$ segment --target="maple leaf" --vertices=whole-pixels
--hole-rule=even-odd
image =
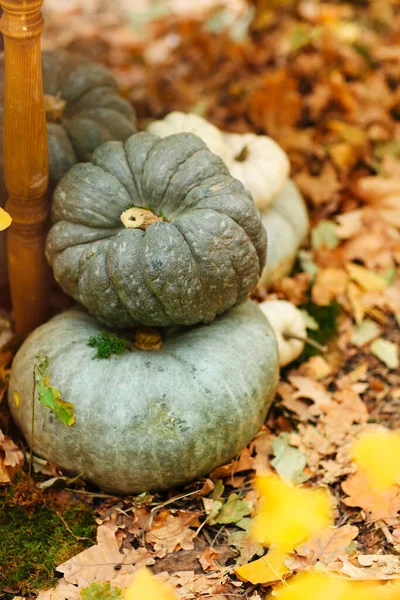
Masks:
[[[254,520],[251,532],[254,539],[265,545],[273,546],[282,551],[290,551],[297,545],[301,543],[311,535],[332,524],[333,520],[333,513],[331,499],[327,491],[321,488],[317,489],[290,486],[274,475],[264,477],[257,477],[255,483],[262,500],[258,514]]]
[[[397,514],[400,509],[400,486],[393,487],[389,490],[374,490],[371,486],[365,474],[359,471],[347,478],[342,484],[342,489],[349,496],[342,501],[349,506],[356,507],[360,507],[370,512],[373,518],[377,519],[381,519],[388,523],[397,524]]]
[[[177,600],[177,596],[173,588],[167,584],[159,582],[152,576],[148,570],[142,569],[137,572],[131,585],[124,591],[123,598],[125,600]]]
[[[381,430],[365,432],[356,439],[351,450],[351,455],[356,464],[366,477],[371,488],[379,490],[390,490],[395,486],[400,483],[400,432],[383,429]]]

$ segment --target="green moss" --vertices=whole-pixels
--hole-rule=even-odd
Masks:
[[[120,338],[115,334],[107,332],[102,332],[96,336],[90,336],[88,344],[89,346],[97,348],[97,352],[93,358],[96,359],[100,359],[109,358],[113,354],[118,355],[122,353],[126,350],[127,346],[127,342],[124,338]]]
[[[39,589],[52,587],[57,581],[55,567],[95,543],[96,525],[91,511],[84,505],[58,505],[47,499],[46,494],[37,490],[31,480],[25,477],[20,483],[6,491],[0,498],[0,589],[18,589],[22,595],[27,595]]]

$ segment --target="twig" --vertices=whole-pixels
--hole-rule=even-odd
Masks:
[[[295,339],[303,342],[313,347],[323,353],[326,353],[328,350],[327,346],[324,346],[318,343],[318,342],[307,336],[304,337],[300,336],[290,333],[283,334],[284,339]]]

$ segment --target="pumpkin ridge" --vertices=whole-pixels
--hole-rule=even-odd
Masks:
[[[244,227],[239,223],[232,216],[225,212],[221,212],[216,208],[204,208],[200,207],[198,208],[193,208],[193,211],[208,210],[218,214],[222,216],[226,217],[234,223],[235,223],[240,230],[243,231],[256,253],[258,262],[258,272],[260,276],[262,270],[260,262],[260,258],[259,254],[262,250],[259,251],[255,242],[250,236]]]
[[[204,142],[197,136],[185,133],[183,134],[174,134],[169,137],[167,141],[163,138],[156,137],[158,139],[147,155],[146,159],[143,164],[141,172],[142,182],[142,189],[147,186],[147,170],[150,168],[148,163],[155,160],[155,156],[161,153],[160,160],[161,163],[166,163],[166,171],[165,176],[168,177],[168,181],[162,193],[161,197],[157,199],[157,205],[156,209],[161,207],[165,197],[166,193],[170,186],[172,180],[179,169],[182,166],[201,149],[206,149]],[[168,164],[167,160],[175,162],[176,158],[172,155],[172,157],[168,156],[168,152],[171,152],[168,147],[168,143],[171,138],[175,145],[181,144],[184,139],[187,139],[191,142],[199,143],[205,148],[198,148],[191,150],[189,154],[184,153],[184,157],[179,157],[176,164]],[[174,171],[170,171],[173,167]]]
[[[132,139],[133,135],[124,142],[124,148],[127,162],[131,171],[135,187],[137,191],[137,196],[143,204],[143,191],[140,179],[142,174],[140,174],[143,170],[144,164],[146,163],[148,156],[152,149],[157,143],[157,137],[152,134],[148,134],[147,132],[140,132],[134,135],[138,136],[134,139],[144,140],[144,135],[147,140],[152,139],[154,142],[151,148],[148,149],[146,156],[141,166],[140,173],[136,174],[132,166],[130,158],[130,154],[127,148],[128,142]]]
[[[200,273],[196,256],[195,256],[192,245],[188,240],[185,235],[180,226],[179,220],[178,223],[173,223],[173,224],[182,236],[184,239],[188,247],[193,258],[193,263],[194,263],[197,275],[202,287],[205,300],[208,301],[208,291],[206,290],[204,280]],[[215,312],[210,305],[209,310],[213,313]]]
[[[197,271],[199,274],[199,279],[202,283],[203,288],[204,286],[204,281],[200,275],[200,271],[198,265],[198,260],[195,253],[193,249],[192,243],[188,240],[186,236],[182,230],[182,225],[179,221],[176,223],[174,223],[175,226],[181,234],[187,244],[194,259]],[[212,313],[218,315],[220,314],[221,306],[227,306],[224,302],[223,296],[219,292],[218,296],[219,300],[218,304],[218,308],[212,309]],[[236,276],[236,288],[235,297],[237,302],[239,284],[236,270],[233,264],[230,255],[229,257],[229,261],[234,272]],[[219,265],[217,262],[213,262],[217,269]],[[208,290],[205,291],[206,298],[208,298]],[[189,212],[185,214],[190,214]]]
[[[152,286],[152,283],[144,266],[144,255],[143,257],[144,252],[145,236],[145,232],[141,239],[139,246],[139,255],[140,260],[138,261],[140,265],[140,269],[143,275],[143,279],[147,285],[148,289],[159,304],[163,312],[168,319],[170,319],[170,315],[165,306],[159,295],[160,290],[158,290]]]
[[[217,214],[225,218],[225,217],[233,223],[234,223],[239,230],[245,234],[256,254],[258,263],[258,267],[257,271],[260,275],[261,269],[260,262],[256,246],[246,231],[236,220],[232,218],[229,214],[220,212],[216,209],[208,208],[194,208],[193,212],[202,210],[206,210]],[[243,282],[243,277],[239,276],[239,273],[236,267],[232,261],[231,253],[227,252],[238,282]],[[239,283],[239,287],[237,295],[237,299],[246,297],[250,294],[246,292],[246,295],[244,296],[239,293],[241,288],[245,287]]]
[[[187,155],[182,161],[178,163],[178,165],[173,174],[170,178],[168,183],[163,193],[162,197],[160,201],[161,206],[164,201],[164,199],[172,183],[174,177],[177,171],[183,166],[184,166],[187,161],[200,151],[201,150],[194,150],[191,154]],[[163,211],[167,208],[163,206]],[[150,151],[149,156],[151,153]]]

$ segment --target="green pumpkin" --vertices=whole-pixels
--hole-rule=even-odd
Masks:
[[[231,177],[222,160],[211,152],[200,138],[190,133],[183,133],[163,138],[144,132],[133,135],[125,142],[107,142],[94,152],[91,163],[75,165],[62,179],[55,190],[52,206],[53,225],[47,240],[46,253],[57,280],[66,293],[85,306],[90,313],[109,326],[127,328],[138,324],[162,326],[208,322],[244,300],[256,286],[265,263],[266,235],[257,210],[250,195],[240,182]],[[121,220],[132,205],[151,209],[159,221],[143,230],[124,225]]]
[[[304,242],[309,230],[309,221],[307,208],[304,200],[294,181],[288,180],[283,190],[279,195],[267,208],[260,211],[262,222],[266,230],[268,238],[268,255],[266,264],[259,282],[264,285],[270,285],[290,273],[296,259],[299,248]]]
[[[72,166],[79,161],[89,160],[95,148],[109,140],[124,140],[136,131],[134,110],[128,101],[120,96],[117,82],[109,71],[103,66],[84,60],[80,56],[63,51],[47,51],[42,54],[43,85],[47,109],[47,123],[49,154],[50,190]],[[6,254],[6,234],[2,233],[0,243],[0,289],[7,284]],[[0,141],[2,136],[4,93],[4,58],[0,57]],[[2,143],[0,143],[0,206],[5,207],[7,196],[4,180]]]
[[[136,350],[101,360],[92,358],[96,351],[88,345],[89,337],[97,335],[104,329],[97,321],[82,310],[73,309],[59,315],[33,332],[21,347],[14,360],[10,382],[9,403],[14,420],[31,444],[33,369],[39,354],[48,356],[48,366],[45,373],[51,385],[60,391],[63,400],[74,405],[75,423],[70,427],[59,420],[52,411],[36,400],[33,446],[35,452],[73,474],[81,474],[107,491],[118,493],[135,493],[175,487],[205,475],[235,457],[254,436],[266,417],[278,380],[278,357],[276,341],[268,322],[256,304],[248,301],[207,325],[199,325],[189,328],[173,328],[164,332],[164,344],[160,351]]]

